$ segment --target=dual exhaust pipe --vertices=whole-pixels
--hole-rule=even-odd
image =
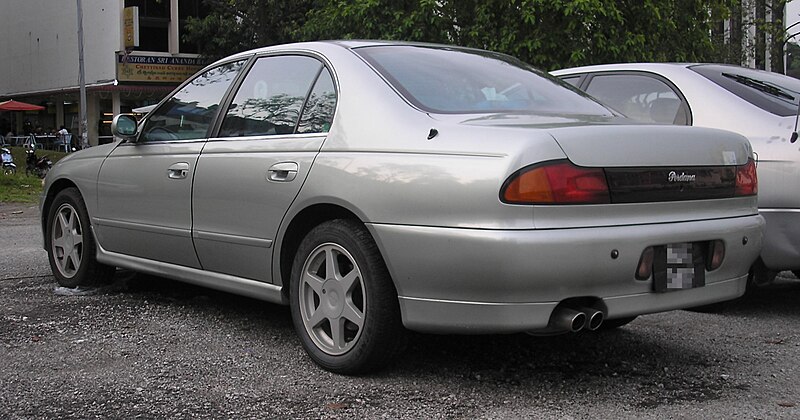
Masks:
[[[587,329],[593,331],[598,329],[602,324],[604,319],[604,315],[602,311],[592,308],[586,307],[572,308],[564,306],[559,306],[553,312],[549,321],[548,330],[577,332],[583,329]]]

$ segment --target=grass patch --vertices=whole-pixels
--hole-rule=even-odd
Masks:
[[[21,147],[10,147],[14,161],[17,167],[17,171],[15,175],[3,175],[0,172],[0,202],[5,203],[15,202],[16,203],[38,203],[40,195],[42,191],[42,180],[35,176],[29,176],[25,174],[26,160],[25,148]],[[47,150],[37,150],[37,156],[41,157],[45,155],[49,156],[54,163],[66,155],[66,153]]]

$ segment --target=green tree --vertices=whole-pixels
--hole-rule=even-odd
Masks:
[[[758,13],[751,17],[743,13],[741,0],[297,0],[290,2],[274,0],[204,0],[213,12],[202,19],[190,18],[187,24],[186,40],[198,43],[202,54],[213,59],[251,48],[295,41],[328,39],[384,39],[443,43],[482,48],[511,54],[544,69],[599,63],[645,61],[706,61],[740,63],[749,54],[762,64],[765,60],[764,33],[772,34],[771,60],[773,69],[782,69],[784,36],[782,11],[787,0],[755,0]],[[756,45],[743,47],[743,37],[749,27],[757,28]],[[722,21],[728,18],[736,23],[724,31]],[[769,5],[771,20],[763,11]]]
[[[203,18],[187,18],[186,32],[182,35],[186,41],[198,44],[201,55],[213,59],[223,57],[233,53],[261,46],[292,42],[298,39],[296,35],[305,22],[307,13],[311,10],[313,0],[294,0],[290,1],[272,0],[203,0],[211,9],[211,13]]]
[[[710,36],[715,18],[727,10],[723,0],[431,0],[353,0],[322,0],[316,2],[300,32],[303,39],[342,38],[373,38],[450,43],[488,49],[508,53],[540,67],[550,69],[558,67],[624,61],[676,61],[701,60],[712,55],[714,48]]]

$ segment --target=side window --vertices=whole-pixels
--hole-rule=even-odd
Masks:
[[[245,78],[228,109],[219,133],[220,137],[258,136],[294,133],[299,120],[303,105],[315,79],[323,67],[322,63],[313,58],[304,56],[277,56],[258,59]]]
[[[561,81],[562,80],[577,88],[581,78],[580,76],[569,76],[567,77],[561,77]]]
[[[689,125],[688,110],[683,104],[679,95],[671,87],[661,80],[646,75],[624,74],[599,74],[592,78],[586,92],[630,118],[642,122],[652,123],[685,125]]]
[[[166,102],[152,112],[144,126],[139,140],[144,142],[197,139],[205,138],[224,94],[246,61],[242,60],[213,68],[199,75],[181,89]]]
[[[301,116],[297,131],[299,133],[319,133],[328,132],[332,122],[337,99],[334,84],[330,72],[325,68],[323,68],[306,103]]]

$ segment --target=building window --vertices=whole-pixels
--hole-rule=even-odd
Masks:
[[[169,52],[169,30],[171,18],[171,1],[178,1],[178,25],[180,34],[184,33],[187,19],[191,17],[200,17],[207,16],[210,12],[210,8],[201,0],[125,0],[124,7],[139,7],[139,33],[140,45],[133,50],[146,51]],[[186,43],[180,35],[179,53],[198,53],[199,49],[197,43]]]
[[[169,52],[170,0],[125,0],[125,7],[139,7],[139,32],[140,46],[133,49],[141,51]]]

